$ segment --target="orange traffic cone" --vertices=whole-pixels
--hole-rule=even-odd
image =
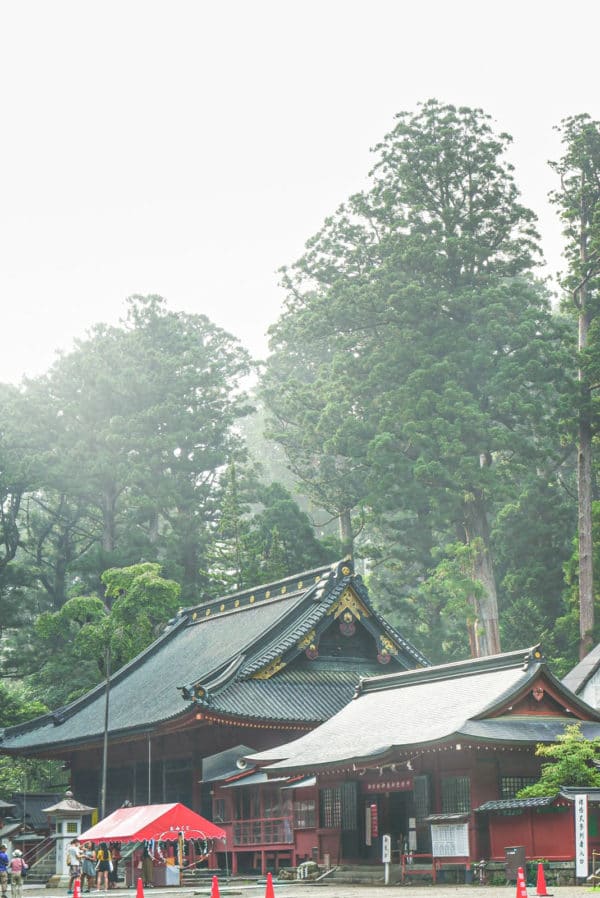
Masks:
[[[519,866],[517,873],[516,898],[527,898],[527,890],[525,878],[523,868]]]
[[[273,881],[271,872],[267,873],[266,887],[265,898],[275,898],[274,893]]]
[[[75,878],[73,885],[73,898],[81,898],[81,882],[79,878]]]
[[[548,896],[552,894],[547,891],[547,887],[545,877],[544,868],[542,863],[538,863],[537,878],[536,894],[539,896]]]
[[[212,876],[211,893],[210,898],[220,898],[218,879],[216,875]]]
[[[136,898],[144,898],[144,895],[143,882],[142,878],[138,878],[137,881],[136,894]]]

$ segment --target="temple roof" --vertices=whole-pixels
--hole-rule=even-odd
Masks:
[[[472,743],[518,744],[554,741],[567,724],[583,719],[582,732],[589,737],[600,736],[600,715],[563,686],[549,671],[536,645],[530,649],[367,679],[361,682],[355,700],[313,731],[292,742],[250,756],[251,760],[268,766],[268,771],[311,772],[341,767],[376,766],[399,752],[437,743],[451,743],[455,746]],[[533,705],[532,714],[527,711],[528,702]],[[518,713],[512,712],[520,702]]]
[[[590,679],[600,668],[600,642],[581,660],[571,670],[563,679],[565,686],[575,693],[579,693]]]
[[[367,590],[349,561],[343,561],[184,609],[153,644],[112,676],[110,689],[109,736],[125,738],[137,733],[153,731],[201,710],[207,717],[316,724],[331,716],[350,700],[360,678],[381,671],[381,663],[390,662],[392,668],[406,669],[428,664],[427,659],[382,618],[371,605]],[[103,734],[105,687],[103,682],[75,702],[27,723],[5,729],[0,738],[0,752],[26,754],[98,743]]]

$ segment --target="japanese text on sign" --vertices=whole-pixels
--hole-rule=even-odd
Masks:
[[[588,844],[587,821],[587,795],[576,795],[574,803],[575,823],[575,839],[576,877],[587,877],[588,873]]]

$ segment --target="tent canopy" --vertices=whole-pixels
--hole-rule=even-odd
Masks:
[[[187,840],[196,839],[226,839],[226,832],[180,803],[173,804],[158,804],[120,808],[79,836],[79,841],[106,842],[114,841],[131,842],[149,840],[177,840],[180,834]]]

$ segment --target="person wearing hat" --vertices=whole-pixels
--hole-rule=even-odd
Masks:
[[[16,848],[12,853],[12,857],[9,865],[9,869],[11,880],[11,898],[22,898],[22,888],[24,872],[29,868],[22,857],[22,852]]]
[[[8,871],[9,859],[6,850],[6,844],[0,844],[0,890],[1,898],[6,898],[8,882]]]

